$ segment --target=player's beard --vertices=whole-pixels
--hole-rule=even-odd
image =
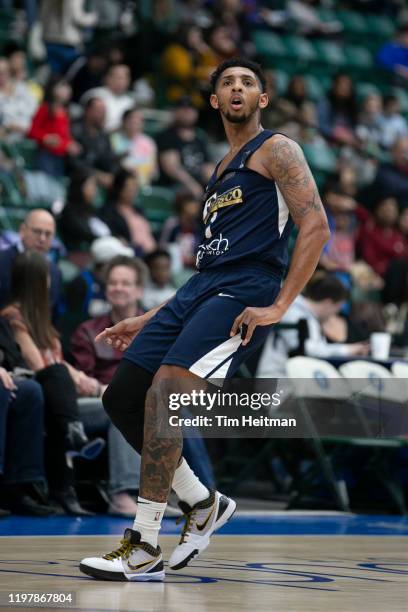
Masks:
[[[220,106],[220,110],[221,114],[225,117],[225,119],[231,123],[238,124],[246,123],[257,111],[259,107],[258,106],[259,98],[253,105],[253,106],[248,109],[248,111],[241,114],[240,115],[231,113],[229,110],[224,110],[223,106]]]

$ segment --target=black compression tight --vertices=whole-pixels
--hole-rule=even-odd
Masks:
[[[130,445],[138,452],[141,453],[143,442],[144,418],[145,401],[147,392],[151,385],[153,378],[153,374],[126,359],[122,359],[117,369],[109,386],[102,397],[105,410],[114,424],[121,432]]]

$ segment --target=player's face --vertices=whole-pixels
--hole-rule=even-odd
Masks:
[[[250,70],[242,67],[233,67],[225,70],[221,75],[217,83],[216,92],[211,97],[211,105],[215,108],[220,110],[222,116],[228,121],[232,123],[246,123],[258,110],[266,107],[268,103],[268,97],[266,93],[262,93],[259,82],[255,74]]]

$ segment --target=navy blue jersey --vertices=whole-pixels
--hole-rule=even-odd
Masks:
[[[212,269],[231,263],[248,262],[267,264],[282,278],[288,259],[287,248],[288,240],[293,224],[285,201],[274,180],[269,179],[246,166],[248,159],[267,139],[275,134],[269,130],[265,130],[245,144],[217,179],[218,165],[214,172],[206,189],[203,216],[205,231],[203,239],[198,248],[196,264],[199,270]]]

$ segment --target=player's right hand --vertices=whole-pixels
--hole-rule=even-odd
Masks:
[[[146,322],[144,315],[127,318],[110,328],[106,328],[96,336],[95,341],[99,342],[103,341],[107,344],[119,350],[124,351],[144,326]]]

